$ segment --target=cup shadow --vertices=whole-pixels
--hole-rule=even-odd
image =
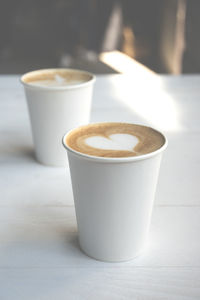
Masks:
[[[24,160],[27,161],[37,161],[35,155],[34,148],[33,146],[20,144],[9,143],[9,148],[8,145],[3,145],[0,149],[0,156],[3,161],[4,162],[8,162],[6,163],[13,161],[11,162],[15,161],[15,162]]]

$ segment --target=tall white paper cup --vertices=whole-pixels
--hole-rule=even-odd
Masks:
[[[165,144],[159,149],[151,153],[139,156],[122,158],[108,158],[91,156],[77,152],[66,145],[66,134],[63,139],[63,145],[67,150],[71,175],[78,227],[80,247],[87,255],[99,260],[112,262],[125,261],[132,259],[140,254],[144,249],[149,229],[154,198],[162,154],[167,145],[167,141],[165,138]]]
[[[38,161],[45,165],[60,166],[65,166],[67,161],[66,154],[60,142],[62,137],[65,132],[77,126],[89,123],[90,115],[93,86],[95,80],[95,76],[87,72],[70,69],[45,69],[43,70],[39,70],[27,73],[21,77],[21,81],[24,86],[29,112],[32,130],[32,134],[35,147],[36,157]],[[26,78],[30,75],[48,71],[55,71],[57,70],[65,70],[78,75],[76,76],[87,74],[88,80],[76,84],[63,86],[36,86],[26,83]]]

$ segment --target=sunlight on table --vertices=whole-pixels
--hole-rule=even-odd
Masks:
[[[144,120],[144,122],[161,130],[168,131],[176,131],[181,129],[181,125],[179,119],[178,109],[172,96],[167,91],[164,80],[158,75],[126,55],[117,51],[106,53],[102,53],[100,57],[102,61],[123,74],[123,77],[119,76],[110,79],[111,87],[113,88],[112,93],[117,100],[124,103]]]

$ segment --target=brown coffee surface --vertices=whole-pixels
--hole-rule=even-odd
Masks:
[[[86,82],[92,79],[92,75],[83,72],[74,70],[58,69],[47,69],[45,70],[40,70],[31,72],[24,75],[22,80],[26,83],[35,85],[54,86],[60,86],[77,84],[81,83]]]
[[[137,156],[153,152],[157,150],[162,147],[165,143],[165,137],[159,132],[149,127],[135,124],[121,123],[97,123],[95,124],[91,124],[77,128],[70,132],[67,136],[65,141],[66,145],[72,149],[81,153],[93,156],[106,157],[114,157],[112,158],[121,157],[126,157]],[[115,134],[120,135],[120,134],[131,135],[139,140],[132,150],[123,150],[103,149],[91,146],[86,143],[87,139],[91,137],[102,137],[110,140],[110,136],[115,135]]]

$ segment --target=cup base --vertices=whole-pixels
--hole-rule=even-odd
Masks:
[[[113,259],[109,259],[97,257],[87,253],[81,246],[79,242],[79,244],[80,250],[86,255],[91,258],[96,260],[97,261],[111,263],[122,263],[129,262],[144,254],[145,250],[146,247],[144,246],[140,251],[136,252],[133,256],[116,259],[117,258]]]
[[[68,160],[66,155],[66,160],[61,162],[55,163],[57,162],[54,162],[44,161],[38,158],[36,154],[35,156],[35,159],[38,163],[43,165],[46,166],[53,167],[62,168],[66,167],[64,168],[68,167],[69,163],[68,165]]]

